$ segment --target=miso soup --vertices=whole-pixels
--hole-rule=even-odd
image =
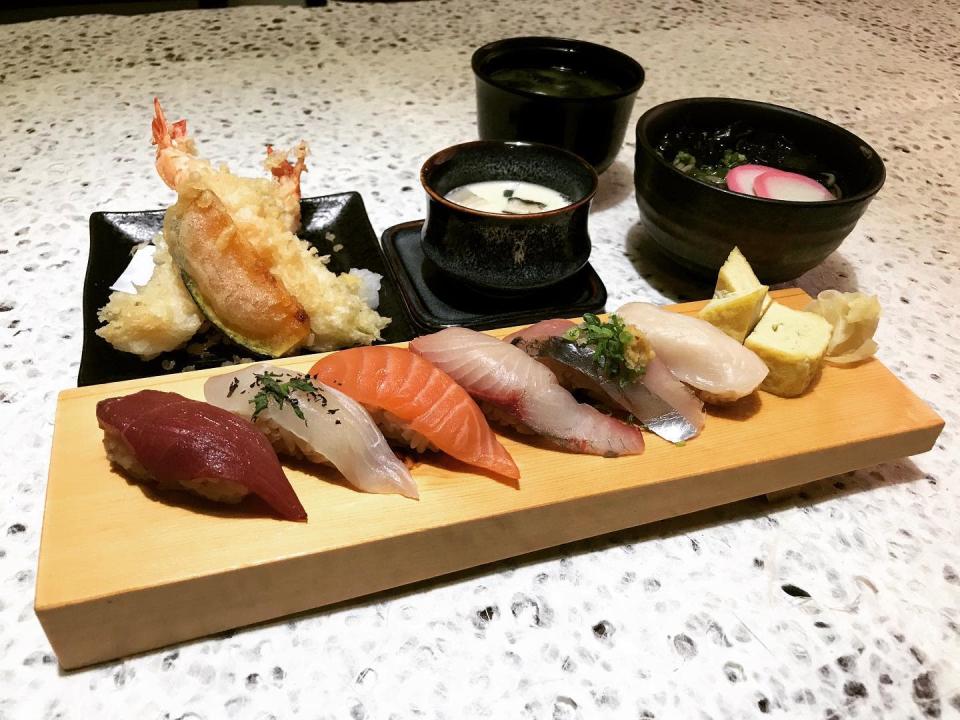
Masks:
[[[490,75],[491,80],[512,89],[552,96],[575,98],[590,98],[619,94],[623,89],[620,85],[609,79],[562,67],[509,67],[493,71]]]

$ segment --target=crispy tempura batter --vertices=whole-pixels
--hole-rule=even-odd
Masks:
[[[306,143],[301,141],[293,150],[296,160],[295,164],[286,159],[289,153],[285,151],[275,151],[272,145],[267,145],[267,157],[264,162],[264,166],[272,175],[280,186],[280,196],[283,200],[286,225],[290,231],[296,233],[300,226],[300,178],[302,173],[306,172],[305,159],[309,151]]]
[[[257,248],[253,247],[218,196],[209,190],[194,186],[194,174],[178,185],[179,201],[167,211],[164,222],[164,235],[171,240],[171,253],[183,272],[186,284],[206,316],[230,338],[261,354],[275,356],[283,355],[302,344],[310,331],[307,313],[286,288],[271,272],[267,257]]]
[[[214,321],[254,350],[279,355],[304,347],[319,351],[373,342],[390,321],[371,309],[362,298],[360,279],[348,274],[338,276],[326,268],[326,258],[294,234],[300,226],[300,180],[309,148],[302,141],[293,151],[293,162],[288,159],[289,153],[268,147],[265,165],[274,179],[238,177],[225,166],[217,168],[198,156],[184,120],[168,123],[157,100],[152,124],[153,142],[157,147],[156,168],[163,181],[178,193],[178,202],[170,208],[165,224],[165,240],[178,267],[190,277],[192,291],[201,299],[207,313],[216,308]],[[134,327],[149,319],[159,336],[164,328],[155,326],[164,314],[145,306],[145,302],[126,302],[123,309],[125,325]],[[119,349],[145,355],[134,348],[143,345],[113,342],[120,334],[108,326],[120,316],[105,307],[100,316],[109,324],[97,331]],[[149,345],[152,356],[185,343],[183,325],[162,342]],[[181,284],[171,296],[179,302],[187,291]],[[165,302],[165,298],[152,298],[151,302]],[[273,309],[264,315],[264,307]]]
[[[135,354],[146,360],[175,349],[187,343],[203,324],[204,319],[182,282],[179,268],[171,257],[161,234],[155,238],[154,271],[148,283],[135,295],[122,292],[111,292],[108,302],[98,313],[98,319],[106,324],[95,332],[119,350]]]

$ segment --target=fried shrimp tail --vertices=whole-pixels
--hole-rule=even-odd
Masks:
[[[152,144],[157,145],[156,162],[156,169],[161,178],[170,188],[176,190],[178,186],[189,173],[199,165],[208,166],[206,162],[197,157],[194,141],[187,134],[187,120],[181,119],[172,124],[168,123],[158,98],[154,97],[155,114],[151,124],[152,136]]]
[[[291,232],[296,232],[300,226],[300,208],[301,190],[300,181],[302,173],[306,171],[305,160],[310,151],[306,142],[301,141],[293,150],[295,160],[292,164],[288,158],[289,151],[275,150],[272,145],[267,145],[267,156],[264,162],[264,167],[271,173],[279,188],[279,196],[283,209],[284,222]]]

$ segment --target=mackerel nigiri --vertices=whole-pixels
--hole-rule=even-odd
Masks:
[[[133,394],[99,401],[96,408],[97,421],[104,432],[104,443],[109,459],[138,480],[156,482],[161,489],[183,489],[218,502],[237,503],[250,493],[259,497],[279,515],[287,520],[307,520],[307,515],[278,462],[277,456],[265,438],[249,422],[207,403],[192,400],[175,393],[145,390]]]
[[[624,305],[615,312],[626,322],[637,327],[644,335],[657,355],[667,366],[676,378],[698,390],[703,399],[711,403],[730,403],[750,394],[757,389],[768,373],[767,365],[754,353],[709,323],[698,318],[669,311],[649,303],[636,302]]]
[[[569,389],[584,389],[601,401],[626,410],[642,422],[647,429],[671,442],[685,441],[698,435],[704,424],[703,403],[684,385],[674,377],[660,359],[647,348],[641,333],[634,328],[613,325],[609,323],[596,323],[597,330],[618,328],[629,335],[627,344],[632,356],[636,356],[641,366],[636,378],[622,380],[609,377],[609,370],[600,364],[604,359],[597,343],[585,339],[580,327],[567,320],[559,319],[542,321],[507,336],[505,341],[515,345],[553,371],[562,385]],[[580,341],[569,337],[573,331]]]
[[[499,443],[481,411],[465,390],[446,374],[427,361],[405,349],[381,346],[352,348],[330,354],[318,361],[310,371],[310,375],[327,384],[338,388],[371,411],[385,433],[406,443],[416,450],[437,449],[465,463],[483,468],[512,479],[519,479],[519,470],[506,449]]]
[[[561,447],[575,452],[607,456],[638,454],[645,448],[641,430],[601,413],[593,407],[577,402],[569,392],[561,387],[553,373],[517,347],[485,334],[463,328],[452,327],[433,334],[417,338],[410,343],[410,349],[446,372],[498,418],[545,437]]]
[[[258,364],[208,379],[204,386],[204,395],[208,402],[249,420],[265,434],[278,452],[334,465],[354,487],[369,493],[397,493],[414,499],[418,498],[417,486],[405,465],[397,458],[366,410],[345,394],[301,373],[265,364]]]

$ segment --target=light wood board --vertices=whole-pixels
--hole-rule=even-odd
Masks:
[[[287,474],[308,513],[309,523],[286,522],[241,511],[203,512],[188,503],[174,504],[152,497],[109,466],[94,413],[97,401],[151,387],[201,399],[204,379],[221,371],[203,371],[63,391],[58,402],[36,588],[36,612],[64,669],[78,667],[294,613],[564,543],[784,489],[824,477],[930,450],[944,422],[877,360],[851,368],[826,367],[812,392],[789,401],[760,392],[728,411],[712,412],[700,437],[678,448],[649,434],[644,455],[612,459],[573,455],[502,438],[523,474],[517,487],[466,471],[463,466],[434,457],[414,469],[422,499],[362,494],[337,481],[335,471],[287,463]],[[801,308],[810,299],[799,289],[773,293],[784,304]],[[317,356],[305,356],[279,361],[284,366],[307,370]],[[674,306],[678,312],[695,313],[704,303]]]

